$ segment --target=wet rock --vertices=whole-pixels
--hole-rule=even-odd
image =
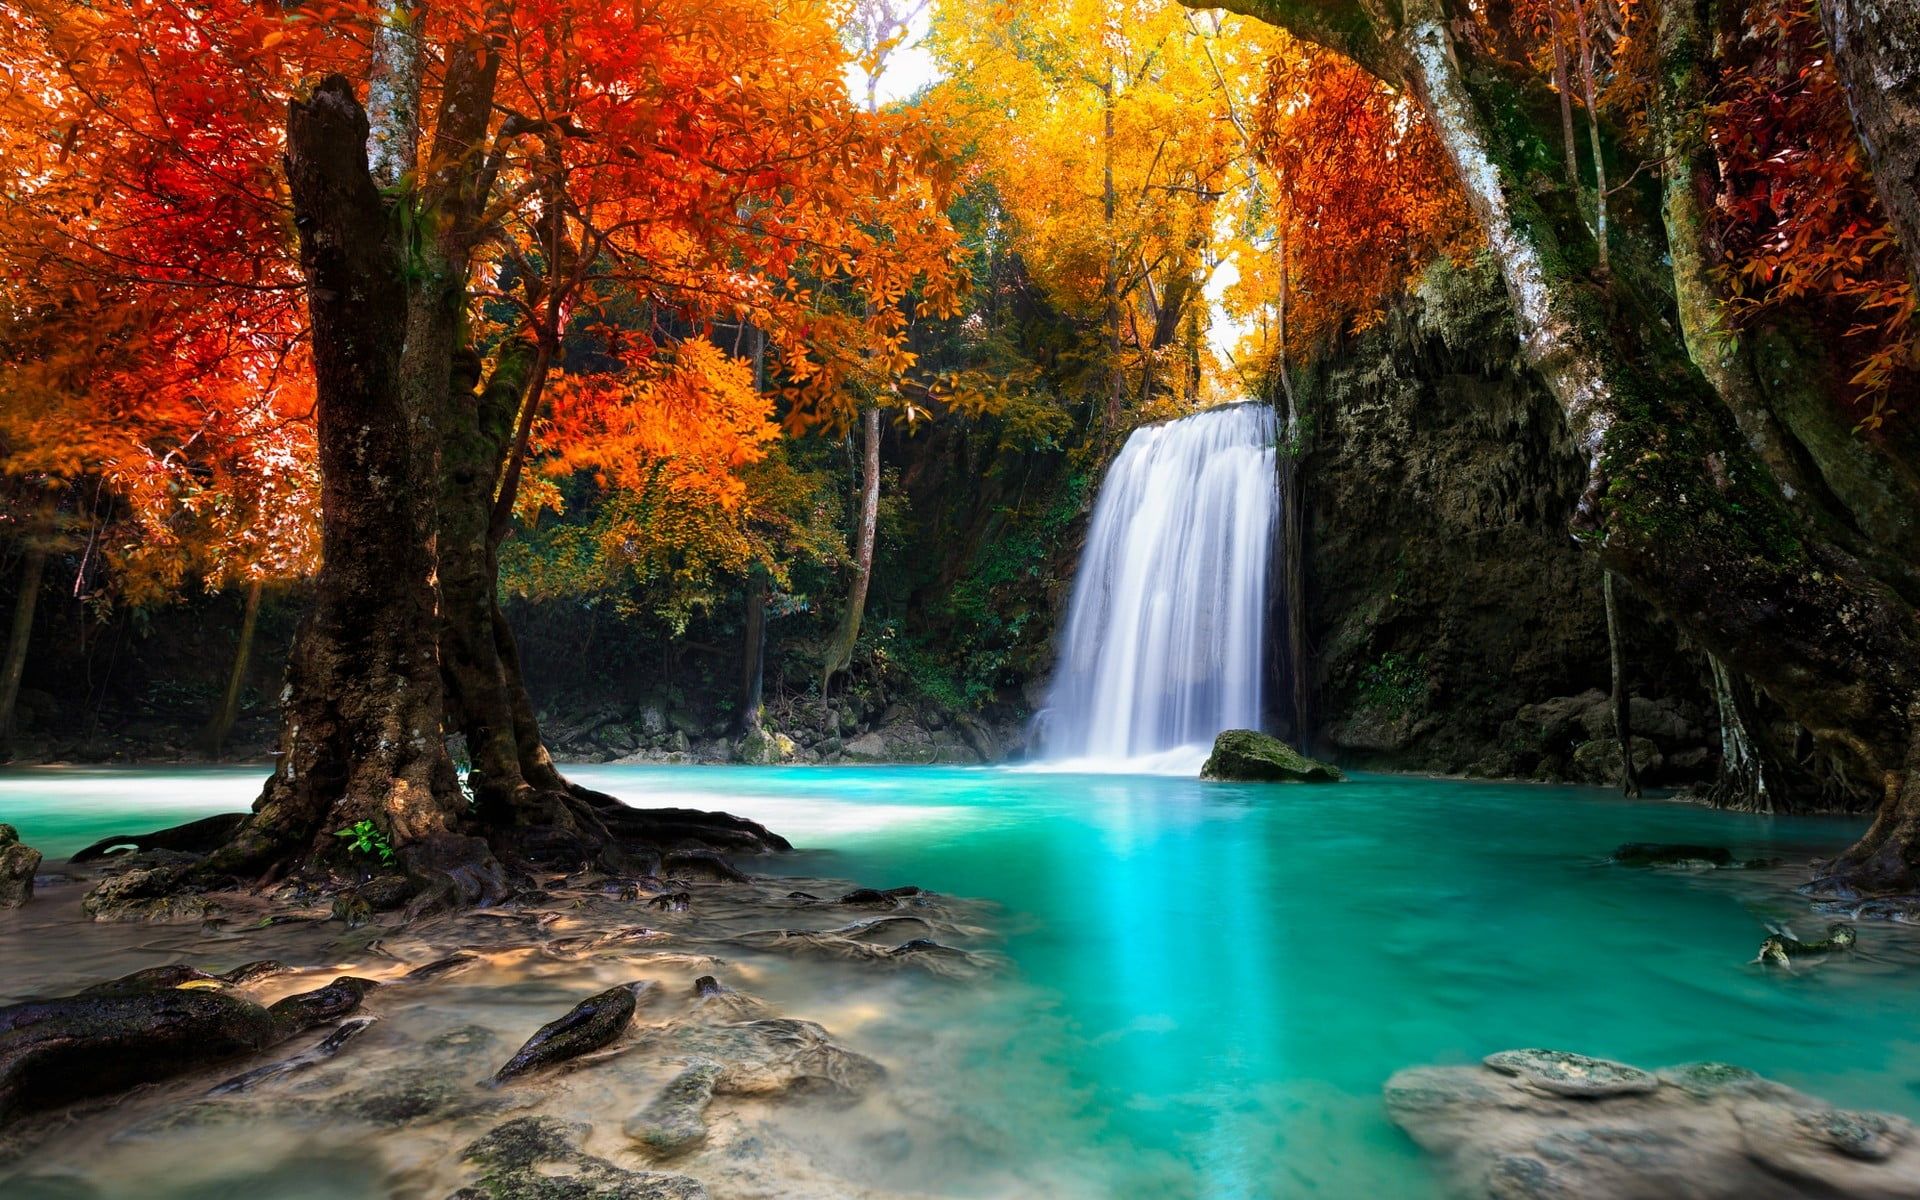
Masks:
[[[209,1090],[209,1095],[226,1095],[246,1092],[262,1084],[300,1073],[335,1057],[344,1047],[377,1022],[378,1018],[367,1016],[345,1020],[323,1040],[308,1050],[289,1058],[254,1069],[224,1081]]]
[[[916,886],[905,886],[882,890],[860,888],[843,895],[838,902],[843,905],[860,907],[891,908],[899,907],[902,902],[923,895],[923,889]]]
[[[95,842],[72,856],[72,862],[83,863],[99,859],[117,851],[172,851],[194,856],[207,854],[225,844],[251,815],[243,812],[211,816],[181,825],[141,834],[111,836]]]
[[[316,992],[284,999],[270,1009],[220,988],[178,986],[62,998],[0,1008],[0,1121],[86,1097],[109,1094],[266,1048],[307,1029],[316,1021],[347,1015],[358,1003],[364,981],[342,978]]]
[[[1857,934],[1853,927],[1844,923],[1832,923],[1828,929],[1828,937],[1817,941],[1805,942],[1794,939],[1789,932],[1777,932],[1763,941],[1754,962],[1791,969],[1796,962],[1824,958],[1840,952],[1852,950],[1857,943]]]
[[[1527,1087],[1548,1094],[1585,1098],[1652,1093],[1660,1086],[1653,1074],[1628,1065],[1565,1052],[1546,1050],[1514,1050],[1489,1055],[1483,1061],[1486,1067],[1517,1080]]]
[[[584,1000],[565,1015],[539,1029],[493,1077],[493,1082],[500,1083],[533,1070],[555,1065],[608,1045],[628,1027],[636,1010],[638,995],[645,985],[639,982],[615,986]]]
[[[259,960],[244,964],[222,974],[210,974],[190,964],[181,963],[146,969],[83,989],[76,995],[81,997],[132,994],[170,988],[195,987],[243,986],[267,978],[292,972],[292,968],[275,960]]]
[[[713,1097],[716,1085],[724,1073],[721,1064],[709,1060],[695,1059],[673,1078],[644,1110],[628,1121],[626,1128],[627,1135],[658,1159],[684,1154],[705,1142],[707,1135],[706,1110]]]
[[[270,1006],[268,1012],[290,1033],[341,1019],[357,1011],[367,994],[380,986],[376,981],[343,975],[321,988],[287,997]]]
[[[691,897],[688,892],[680,891],[656,896],[647,901],[647,907],[662,911],[677,912],[688,912],[691,907]]]
[[[203,921],[211,908],[203,896],[181,891],[182,870],[177,866],[132,869],[99,882],[82,900],[82,909],[93,921],[108,923],[184,923]]]
[[[726,882],[748,882],[750,878],[718,854],[709,850],[677,850],[667,854],[663,861],[663,871],[684,877],[709,879]]]
[[[415,882],[404,875],[395,873],[377,876],[360,884],[352,890],[354,895],[364,902],[373,912],[386,912],[400,910],[413,898],[417,890]]]
[[[11,824],[0,824],[0,909],[19,908],[32,898],[36,873],[43,859],[40,852],[22,844],[17,831]]]
[[[693,1020],[648,1031],[645,1044],[674,1054],[717,1062],[723,1067],[715,1083],[715,1093],[761,1096],[804,1096],[843,1100],[856,1100],[886,1076],[880,1063],[836,1043],[819,1023],[792,1018],[766,1017],[750,1020]],[[717,1015],[728,1019],[734,1014],[721,1010]]]
[[[477,964],[480,960],[478,956],[467,952],[456,953],[419,966],[408,971],[404,979],[411,982],[420,982],[448,976],[462,972]]]
[[[331,906],[330,919],[344,923],[350,930],[371,923],[374,917],[374,909],[367,899],[353,892],[345,892],[336,897]]]
[[[1696,866],[1729,867],[1735,865],[1731,851],[1724,847],[1677,843],[1628,843],[1620,846],[1612,853],[1613,862],[1628,866]]]
[[[468,1146],[461,1157],[484,1171],[475,1182],[455,1193],[448,1200],[706,1200],[708,1193],[702,1184],[687,1176],[628,1170],[582,1151],[578,1146],[590,1130],[543,1116],[528,1116],[507,1121]]]
[[[1203,766],[1200,777],[1207,780],[1281,782],[1336,782],[1345,778],[1338,769],[1305,757],[1278,739],[1252,730],[1228,730],[1217,736],[1211,755]]]
[[[867,941],[876,941],[887,938],[912,934],[923,934],[931,931],[931,925],[922,918],[914,916],[890,916],[855,922],[830,931],[833,935]]]
[[[1920,1194],[1920,1144],[1910,1123],[1899,1117],[1841,1110],[1737,1067],[1713,1063],[1689,1064],[1652,1074],[1624,1064],[1553,1051],[1508,1051],[1474,1067],[1422,1068],[1399,1072],[1385,1086],[1388,1113],[1422,1148],[1439,1157],[1462,1195],[1493,1199],[1603,1197],[1609,1200],[1778,1200],[1815,1195],[1838,1200],[1888,1200]]]

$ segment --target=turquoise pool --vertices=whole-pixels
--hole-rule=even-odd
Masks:
[[[803,848],[773,869],[927,888],[993,900],[1011,970],[961,1003],[929,1002],[924,1020],[969,1024],[961,1068],[935,1085],[999,1133],[982,1151],[1089,1182],[1089,1194],[1123,1197],[1432,1197],[1435,1183],[1416,1152],[1381,1115],[1379,1086],[1403,1065],[1471,1060],[1501,1047],[1549,1045],[1656,1066],[1705,1057],[1735,1061],[1838,1102],[1920,1116],[1915,930],[1866,927],[1857,958],[1789,977],[1748,965],[1770,919],[1819,925],[1788,889],[1792,872],[1663,873],[1614,868],[1604,857],[1624,840],[1703,841],[1796,861],[1834,850],[1857,831],[1854,822],[1726,814],[1578,789],[1373,776],[1329,787],[1240,786],[1169,778],[1054,774],[1007,769],[588,767],[571,773],[633,802],[719,807],[765,821]],[[34,770],[0,773],[0,817],[54,857],[112,830],[148,828],[247,805],[261,780],[260,769]],[[964,1195],[964,1171],[933,1190]]]

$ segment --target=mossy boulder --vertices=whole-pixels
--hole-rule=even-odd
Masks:
[[[1306,757],[1274,737],[1253,730],[1229,730],[1218,735],[1211,754],[1202,768],[1201,779],[1264,782],[1338,782],[1345,778],[1336,767]]]

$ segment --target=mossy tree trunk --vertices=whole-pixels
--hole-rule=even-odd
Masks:
[[[1916,290],[1920,292],[1920,7],[1911,0],[1822,0],[1821,13],[1834,59],[1847,93],[1854,123],[1872,166],[1876,188],[1904,249]]]
[[[1837,881],[1870,890],[1907,890],[1920,884],[1920,626],[1911,607],[1853,556],[1823,539],[1785,499],[1673,332],[1663,297],[1645,283],[1645,263],[1604,272],[1560,168],[1554,98],[1527,74],[1478,54],[1453,34],[1473,18],[1442,0],[1408,0],[1397,20],[1381,8],[1334,0],[1239,0],[1232,8],[1288,27],[1295,35],[1343,52],[1415,95],[1450,159],[1510,295],[1525,357],[1561,405],[1569,431],[1588,462],[1589,482],[1574,514],[1574,533],[1619,577],[1708,651],[1762,688],[1791,716],[1875,783],[1884,798],[1873,831],[1832,866]]]

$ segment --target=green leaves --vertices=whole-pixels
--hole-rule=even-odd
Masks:
[[[394,862],[395,851],[387,836],[375,826],[371,820],[363,819],[348,827],[335,831],[334,837],[352,839],[348,847],[349,851],[358,854],[378,857],[384,865]]]

